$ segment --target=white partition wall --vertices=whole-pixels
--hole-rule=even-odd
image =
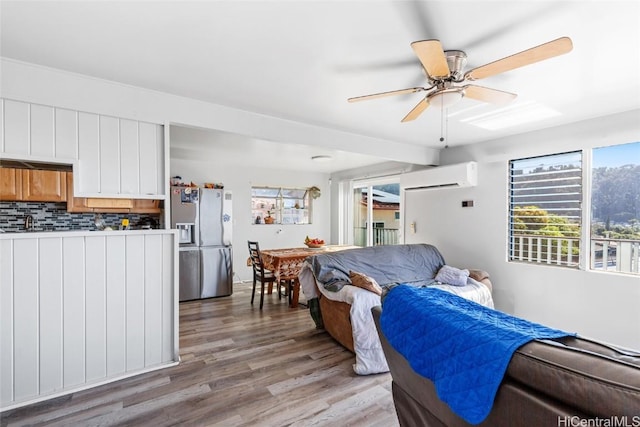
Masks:
[[[178,361],[177,334],[177,301],[174,265],[177,247],[174,231],[38,233],[4,236],[0,239],[0,393],[2,410],[173,364]]]

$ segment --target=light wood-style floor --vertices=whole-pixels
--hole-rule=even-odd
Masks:
[[[251,284],[235,284],[233,296],[180,303],[180,345],[181,363],[177,366],[146,374],[10,411],[0,414],[1,426],[28,425],[45,426],[97,426],[116,425],[139,426],[375,426],[398,426],[391,394],[391,379],[389,373],[369,376],[357,376],[352,369],[355,356],[332,339],[325,331],[315,329],[307,308],[289,309],[285,298],[279,301],[276,293],[266,297],[263,311],[258,310],[259,294],[252,308],[250,304]]]

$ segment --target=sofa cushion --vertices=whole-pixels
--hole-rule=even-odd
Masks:
[[[349,275],[351,280],[352,285],[369,291],[377,294],[378,295],[382,295],[382,289],[376,281],[376,280],[360,272],[350,271]]]
[[[532,389],[548,395],[552,398],[580,411],[600,416],[631,416],[640,414],[640,353],[621,350],[605,344],[578,337],[568,337],[552,341],[533,341],[521,347],[514,355],[508,368],[506,375],[516,381],[525,384]]]
[[[447,265],[443,265],[439,270],[435,278],[436,281],[445,284],[456,286],[465,286],[467,283],[467,279],[469,276],[469,270],[463,270]]]

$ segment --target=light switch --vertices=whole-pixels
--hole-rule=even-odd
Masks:
[[[416,232],[416,224],[415,222],[411,222],[410,225],[410,232],[413,234],[417,233]]]

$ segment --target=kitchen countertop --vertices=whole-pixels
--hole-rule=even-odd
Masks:
[[[49,238],[54,237],[90,236],[108,236],[120,234],[129,234],[134,235],[138,234],[142,235],[153,234],[165,234],[170,233],[177,234],[177,230],[167,229],[155,229],[141,230],[114,230],[110,231],[88,230],[67,230],[27,231],[9,232],[11,231],[0,232],[0,240],[15,239],[38,238],[45,237]]]

